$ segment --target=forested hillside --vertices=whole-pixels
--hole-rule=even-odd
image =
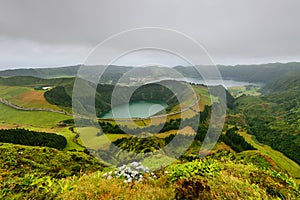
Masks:
[[[249,128],[249,132],[255,136],[262,143],[268,144],[273,148],[282,152],[295,161],[300,165],[300,153],[299,149],[300,143],[300,89],[300,76],[293,75],[285,77],[267,85],[263,89],[265,96],[260,97],[246,96],[242,96],[237,99],[234,104],[234,111],[237,113],[243,113],[246,117]]]

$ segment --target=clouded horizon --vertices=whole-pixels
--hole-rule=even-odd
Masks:
[[[0,69],[39,67],[48,67],[72,65],[82,63],[87,55],[98,43],[103,41],[112,35],[130,29],[145,27],[159,27],[171,29],[181,32],[191,37],[204,46],[216,64],[249,64],[279,62],[300,61],[300,28],[299,24],[300,14],[300,1],[294,0],[231,0],[225,1],[219,0],[211,1],[207,0],[181,1],[177,0],[153,1],[140,0],[122,1],[101,1],[95,0],[89,1],[69,0],[35,1],[31,0],[23,1],[9,0],[11,1],[0,1]],[[124,61],[123,65],[130,65],[130,61]],[[141,56],[135,59],[146,59]]]

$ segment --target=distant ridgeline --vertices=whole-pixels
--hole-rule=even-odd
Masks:
[[[223,79],[239,81],[252,82],[258,82],[265,83],[273,81],[283,77],[290,74],[294,74],[300,71],[300,63],[294,62],[284,64],[282,63],[275,63],[256,65],[245,65],[227,66],[219,65],[218,68],[223,78]],[[42,68],[20,69],[15,69],[0,71],[0,76],[4,77],[19,76],[31,76],[41,78],[46,78],[75,77],[81,65],[77,65],[75,66],[62,67],[54,68]],[[104,76],[101,77],[101,83],[105,83],[114,84],[127,72],[134,67],[116,66],[109,66],[106,70]],[[153,67],[145,67],[135,73],[135,77],[144,77],[142,76],[136,76],[136,74],[141,75],[139,74],[146,75],[141,72],[145,72],[148,74],[152,74],[156,77],[167,77],[168,73],[173,73],[168,68],[152,66]],[[177,66],[173,68],[186,77],[190,77],[199,78],[200,76],[198,72],[192,67]],[[96,66],[83,66],[83,67],[88,68],[88,67],[92,68]],[[104,66],[97,66],[98,67],[106,67]]]
[[[300,63],[296,62],[292,62],[290,63],[275,63],[255,65],[245,65],[227,66],[221,65],[217,66],[220,72],[223,79],[256,83],[268,83],[277,80],[291,74],[300,73]],[[197,71],[192,67],[186,67],[178,66],[174,68],[187,77],[193,77],[198,78],[199,76]]]
[[[50,147],[58,149],[64,149],[67,144],[67,139],[63,136],[52,133],[39,132],[26,130],[27,129],[10,129],[4,130],[6,129],[1,129],[0,132],[0,142],[18,144],[32,146],[41,146]]]

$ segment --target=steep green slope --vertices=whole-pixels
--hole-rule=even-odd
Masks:
[[[299,194],[298,186],[295,181],[284,174],[279,173],[275,171],[260,168],[250,163],[245,164],[240,160],[231,160],[230,155],[224,156],[222,161],[214,158],[196,160],[192,162],[175,164],[165,169],[155,172],[157,178],[153,180],[146,180],[136,183],[124,183],[124,179],[120,178],[116,178],[106,179],[102,173],[95,173],[84,176],[78,179],[68,179],[67,181],[75,185],[74,190],[64,192],[58,196],[64,199],[102,199],[100,198],[109,199],[216,199],[220,200],[225,199],[296,199]],[[110,190],[114,188],[113,192]]]
[[[60,151],[52,148],[44,147],[32,147],[20,145],[15,145],[3,143],[0,143],[0,199],[23,199],[33,191],[36,193],[35,198],[39,199],[48,195],[48,199],[55,194],[50,194],[45,191],[51,189],[54,183],[58,184],[58,180],[65,177],[75,176],[79,176],[83,173],[88,173],[102,170],[105,165],[92,157],[81,152]],[[63,190],[64,185],[56,185]]]
[[[291,91],[289,90],[299,91],[300,89],[300,73],[293,73],[292,75],[286,76],[282,78],[275,81],[269,83],[265,85],[262,89],[262,90],[265,94],[274,93],[284,92],[288,90]]]
[[[267,144],[273,148],[282,152],[290,158],[300,164],[300,153],[299,149],[300,143],[300,103],[300,76],[288,76],[273,83],[271,83],[264,87],[263,91],[265,91],[265,96],[261,97],[243,96],[237,99],[234,104],[235,105],[234,112],[239,113],[243,113],[246,117],[250,128],[249,132],[254,135],[255,135],[259,142]]]

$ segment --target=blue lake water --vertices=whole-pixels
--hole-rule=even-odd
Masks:
[[[146,118],[151,116],[163,110],[167,107],[167,104],[163,102],[159,101],[137,101],[135,102],[131,102],[129,105],[127,104],[116,106],[111,110],[99,116],[99,118]],[[259,83],[253,83],[240,81],[230,80],[225,80],[221,83],[219,81],[211,80],[205,81],[194,78],[186,78],[184,79],[177,79],[175,80],[185,81],[193,83],[209,85],[217,85],[222,84],[225,88],[227,88],[235,86],[256,85],[262,85]]]
[[[243,81],[229,80],[224,79],[222,82],[214,80],[207,80],[205,81],[200,79],[194,78],[185,78],[183,79],[175,79],[178,80],[185,81],[187,82],[199,84],[204,84],[210,86],[218,85],[222,85],[226,88],[228,88],[236,86],[256,85],[257,85],[259,86],[264,84],[260,83],[255,83],[247,82]]]
[[[136,101],[134,102],[129,103],[131,104],[126,104],[115,106],[114,108],[107,112],[99,116],[99,118],[146,118],[151,116],[163,110],[167,107],[167,103],[160,101]]]

